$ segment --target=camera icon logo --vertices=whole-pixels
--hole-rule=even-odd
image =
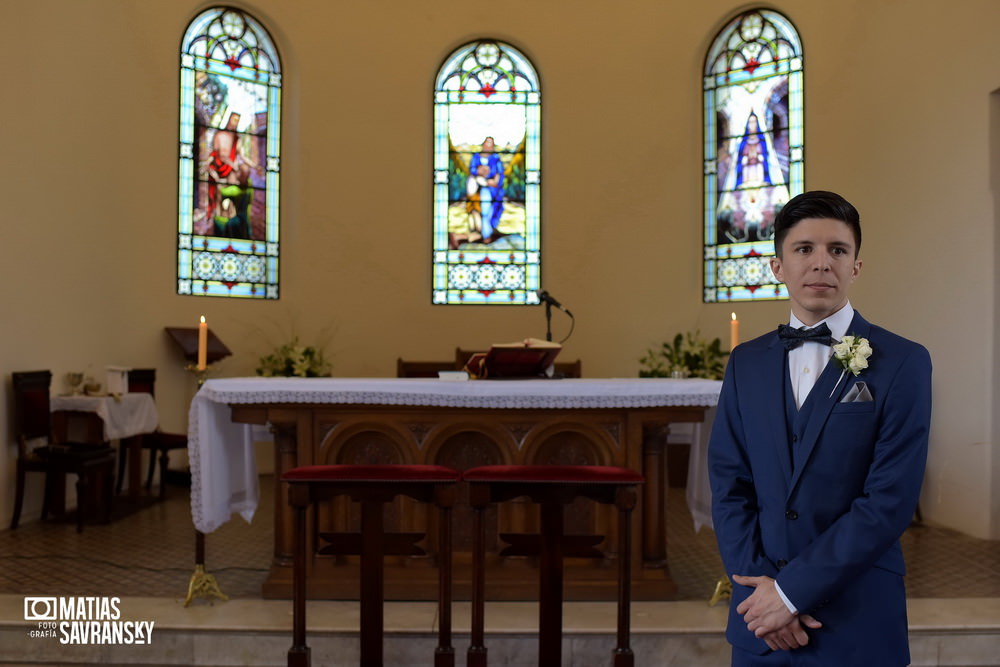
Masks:
[[[57,620],[58,610],[57,597],[24,597],[24,619],[27,621],[50,621]]]

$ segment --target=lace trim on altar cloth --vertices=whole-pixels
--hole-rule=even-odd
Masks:
[[[264,404],[297,403],[367,405],[395,405],[466,408],[526,409],[619,408],[683,406],[716,406],[722,381],[693,379],[677,380],[668,379],[536,380],[480,380],[464,382],[449,382],[440,380],[307,378],[233,378],[207,381],[201,391],[205,398],[215,402],[230,404]]]

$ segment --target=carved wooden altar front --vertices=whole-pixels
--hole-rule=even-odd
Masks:
[[[552,409],[319,404],[231,404],[233,422],[270,424],[275,437],[275,480],[284,471],[300,465],[331,463],[428,463],[463,469],[481,465],[515,463],[616,465],[640,471],[646,479],[639,505],[633,514],[633,596],[637,599],[670,599],[676,592],[667,561],[666,526],[666,438],[670,422],[702,422],[705,407],[692,406]],[[435,566],[436,522],[433,510],[400,497],[387,511],[386,530],[428,533],[420,543],[427,555],[386,558],[386,599],[436,600],[437,576]],[[565,599],[616,599],[615,523],[609,509],[580,499],[566,511],[567,533],[604,535],[599,547],[605,558],[568,560],[565,581]],[[534,558],[498,556],[504,544],[498,535],[538,531],[537,507],[514,501],[492,510],[488,518],[490,541],[487,598],[498,600],[536,599],[538,586]],[[320,506],[311,517],[315,529],[310,531],[308,591],[311,598],[357,599],[359,574],[355,557],[317,555],[320,534],[355,530],[359,522],[358,507],[342,499]],[[276,481],[274,524],[274,558],[262,593],[269,598],[290,598],[292,577],[292,524],[285,486]],[[468,599],[470,591],[471,514],[462,491],[454,513],[454,590],[457,599]]]

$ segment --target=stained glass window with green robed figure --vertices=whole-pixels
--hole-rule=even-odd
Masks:
[[[537,74],[528,59],[508,43],[481,39],[460,47],[445,60],[437,75],[434,101],[433,304],[537,304],[540,279],[540,92]]]
[[[216,7],[202,12],[189,24],[181,45],[180,84],[179,189],[177,289],[179,294],[270,299],[279,298],[279,198],[281,71],[279,55],[267,31],[252,16],[232,7]]]
[[[787,289],[773,277],[768,260],[774,255],[772,227],[774,216],[791,197],[803,191],[803,61],[799,36],[787,18],[771,10],[757,9],[741,13],[718,34],[706,56],[704,79],[704,302],[724,302],[787,299]]]

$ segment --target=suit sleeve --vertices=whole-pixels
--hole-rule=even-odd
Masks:
[[[712,499],[713,524],[724,566],[729,574],[776,576],[777,568],[766,556],[762,544],[758,520],[758,501],[751,467],[745,446],[743,419],[741,414],[735,368],[738,360],[734,350],[727,367],[709,445],[708,462]]]
[[[895,375],[887,385],[885,403],[878,428],[873,457],[861,493],[844,513],[784,567],[777,579],[782,590],[800,610],[813,610],[876,563],[898,539],[912,520],[923,479],[927,453],[931,404],[931,360],[925,348],[915,345],[902,360]]]

